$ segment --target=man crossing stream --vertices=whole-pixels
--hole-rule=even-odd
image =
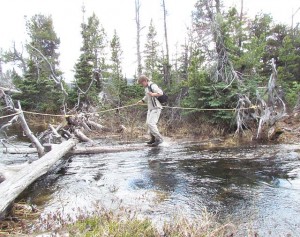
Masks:
[[[144,75],[141,75],[138,80],[138,83],[144,87],[145,89],[145,95],[143,99],[138,102],[139,103],[147,103],[148,108],[146,124],[147,124],[149,135],[150,133],[151,139],[146,143],[150,146],[154,146],[153,147],[157,146],[163,142],[163,138],[158,129],[157,124],[158,123],[162,108],[161,104],[157,98],[163,95],[163,92],[155,83],[151,82],[149,78]]]

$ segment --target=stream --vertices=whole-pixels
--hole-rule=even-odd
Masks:
[[[191,219],[200,218],[204,210],[215,215],[220,223],[233,222],[238,228],[239,236],[245,236],[250,230],[254,230],[261,236],[300,236],[300,146],[296,145],[271,144],[265,145],[249,144],[236,147],[226,147],[220,142],[211,147],[209,143],[182,141],[167,141],[159,147],[155,148],[146,147],[142,150],[114,153],[72,156],[63,160],[50,172],[42,177],[27,189],[22,197],[36,205],[42,212],[42,216],[46,216],[50,213],[60,212],[64,216],[76,217],[80,211],[92,211],[96,205],[117,211],[121,207],[133,210],[143,217],[148,217],[158,224],[167,221],[179,215]],[[1,154],[0,162],[6,164],[19,163],[30,158],[30,156]],[[115,141],[99,140],[101,144],[105,143],[111,145],[119,143]]]

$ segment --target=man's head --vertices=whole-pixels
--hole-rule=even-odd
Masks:
[[[147,87],[148,86],[149,78],[147,76],[143,75],[141,75],[138,80],[138,83],[144,87]]]

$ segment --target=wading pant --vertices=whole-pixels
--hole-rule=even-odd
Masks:
[[[163,139],[162,135],[159,133],[157,125],[161,112],[161,109],[155,109],[151,110],[148,110],[147,114],[147,118],[146,123],[148,128],[148,132],[153,135],[156,139],[161,140]]]

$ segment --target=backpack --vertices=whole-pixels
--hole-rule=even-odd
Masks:
[[[168,97],[165,93],[164,91],[162,95],[160,96],[155,98],[157,98],[157,99],[162,105],[167,103],[168,99]],[[149,88],[152,93],[153,93],[153,91],[151,87],[153,84],[154,83],[150,84]]]

